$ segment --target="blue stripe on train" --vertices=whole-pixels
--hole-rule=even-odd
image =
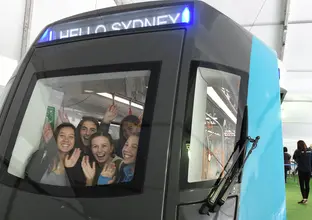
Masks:
[[[248,124],[248,135],[254,138],[259,135],[260,138],[257,149],[253,151],[249,158],[243,171],[239,213],[239,220],[282,220],[286,219],[286,206],[284,176],[284,169],[281,117],[280,94],[278,67],[276,53],[263,44],[261,41],[254,37],[252,43],[248,89],[248,99],[247,97],[249,123]]]

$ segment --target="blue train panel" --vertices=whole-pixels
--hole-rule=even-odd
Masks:
[[[248,104],[248,135],[252,137],[257,136],[261,137],[257,148],[248,159],[244,168],[241,191],[239,214],[239,220],[282,220],[286,219],[286,207],[283,159],[282,144],[282,131],[281,118],[280,93],[277,57],[275,52],[271,50],[259,40],[254,37],[252,41],[252,45],[250,63],[250,69],[247,104]]]

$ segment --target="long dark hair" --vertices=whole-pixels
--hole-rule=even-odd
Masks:
[[[59,163],[60,159],[58,152],[57,139],[61,130],[64,128],[68,128],[68,127],[73,129],[75,137],[75,141],[77,136],[76,128],[73,124],[66,122],[57,126],[53,134],[54,138],[51,139],[48,144],[47,148],[48,157],[50,161],[49,163],[48,172],[49,174],[52,170],[53,172],[54,165]],[[71,156],[73,152],[75,147],[73,147],[73,149],[67,154],[70,156]]]
[[[80,148],[82,148],[84,145],[81,138],[80,133],[81,128],[84,122],[88,121],[92,122],[96,125],[97,129],[98,132],[99,128],[99,124],[98,120],[94,117],[88,116],[84,116],[80,122],[79,123],[76,130],[77,134],[76,139],[76,146]]]
[[[306,144],[303,140],[299,140],[297,143],[297,150],[301,152],[304,151],[305,154],[307,150],[307,148]]]
[[[135,124],[137,126],[139,126],[140,122],[140,120],[137,116],[133,115],[129,115],[124,118],[123,119],[120,124],[119,136],[120,142],[120,147],[122,148],[127,140],[124,136],[123,129],[123,125],[125,122],[129,122]]]

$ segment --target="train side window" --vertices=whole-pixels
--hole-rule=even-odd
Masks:
[[[188,98],[188,104],[193,104],[192,112],[187,113],[189,119],[186,118],[186,129],[188,129],[186,143],[188,158],[188,169],[187,182],[192,183],[213,180],[217,179],[223,171],[223,169],[229,158],[234,148],[237,125],[237,119],[239,104],[240,82],[242,78],[238,75],[223,71],[201,67],[197,67],[196,75],[190,83],[193,89]]]
[[[148,151],[140,151],[141,141],[141,134],[145,134],[141,124],[147,98],[148,85],[151,74],[151,70],[144,70],[80,74],[71,69],[62,71],[54,71],[47,73],[38,73],[34,75],[33,80],[34,87],[31,91],[28,104],[19,129],[8,167],[8,174],[21,179],[29,179],[42,185],[62,187],[74,187],[76,182],[82,183],[86,186],[96,186],[108,184],[109,178],[113,184],[130,182],[134,179],[137,172],[145,168],[136,165],[140,159],[147,156],[139,153]],[[96,170],[91,182],[86,170],[83,180],[70,174],[78,172],[68,172],[69,169],[75,167],[70,165],[68,156],[74,157],[74,149],[79,149],[80,157],[77,162],[80,169],[83,165],[83,156],[89,156],[89,169],[93,167],[91,161],[95,162]],[[103,171],[104,165],[114,165],[109,174]],[[107,132],[111,134],[112,140],[105,136]]]

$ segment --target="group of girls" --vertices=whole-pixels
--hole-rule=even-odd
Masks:
[[[114,105],[108,108],[101,122],[92,117],[84,117],[76,128],[73,124],[66,122],[60,124],[52,131],[51,126],[45,126],[43,137],[42,145],[31,157],[26,170],[26,177],[33,181],[44,184],[60,186],[88,186],[103,185],[115,183],[128,182],[133,179],[138,148],[140,127],[140,119],[133,115],[128,115],[121,121],[120,126],[119,139],[113,140],[108,131],[111,122],[117,115],[117,107]]]

